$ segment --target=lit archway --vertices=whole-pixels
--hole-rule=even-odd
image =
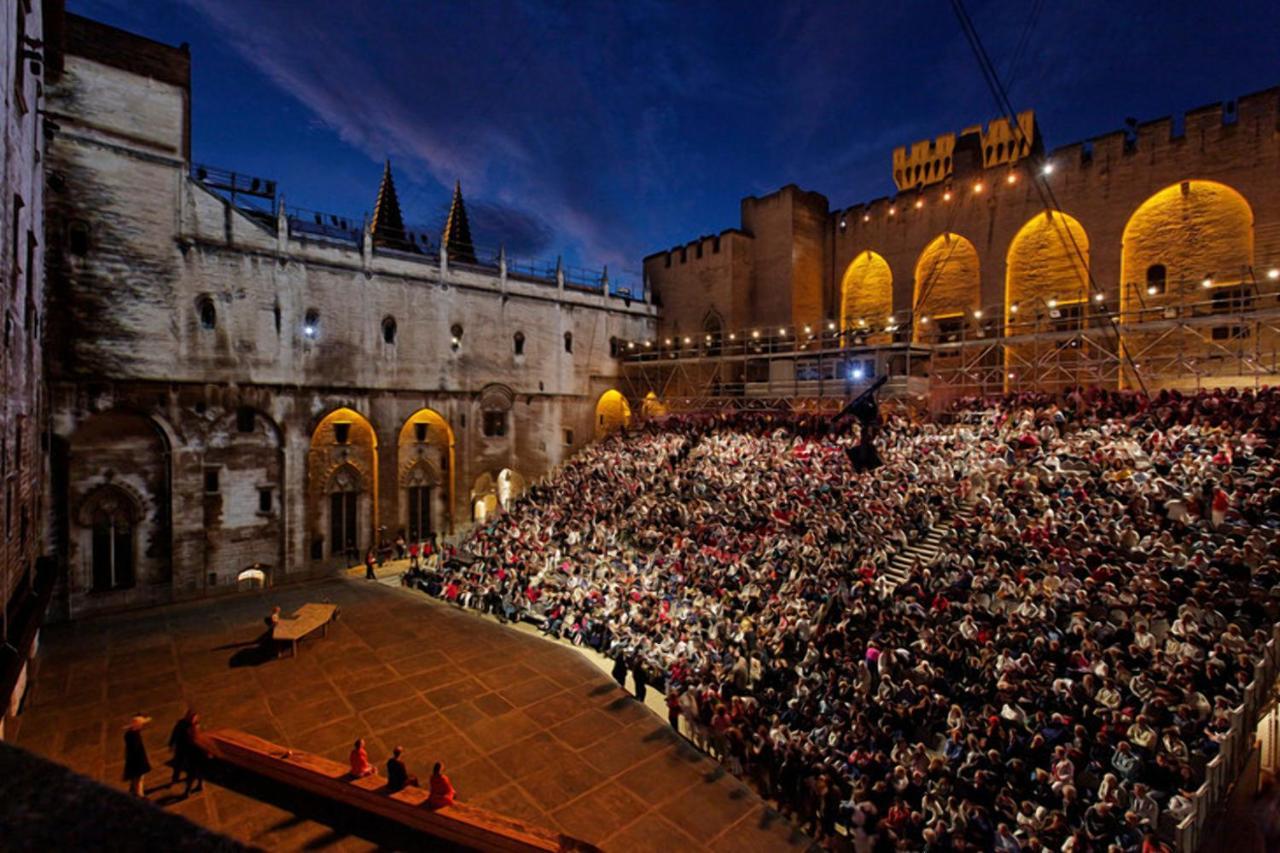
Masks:
[[[308,459],[308,517],[312,520],[311,543],[311,559],[351,560],[377,544],[378,508],[377,438],[373,427],[364,416],[352,409],[344,407],[331,412],[323,418],[313,431]]]
[[[398,438],[398,462],[401,510],[400,517],[406,536],[424,538],[440,530],[442,513],[446,531],[452,533],[454,525],[455,485],[455,438],[452,428],[442,415],[430,408],[422,408],[412,414],[402,426]]]
[[[934,239],[922,252],[916,265],[913,298],[913,341],[932,340],[947,342],[953,337],[957,337],[974,310],[980,308],[980,269],[978,252],[971,242],[958,234],[947,232]]]
[[[867,250],[858,255],[848,266],[842,278],[840,304],[841,331],[866,334],[868,342],[885,342],[889,336],[879,333],[889,322],[888,318],[893,313],[892,273],[886,260],[877,253]]]
[[[1026,381],[1048,381],[1048,377],[1060,384],[1076,383],[1075,366],[1080,360],[1079,335],[1069,338],[1064,335],[1082,330],[1089,310],[1089,241],[1084,228],[1076,219],[1060,211],[1047,210],[1030,219],[1013,238],[1007,255],[1004,318],[1008,335],[1037,331],[1031,343],[1005,344],[1006,387]],[[1048,352],[1054,356],[1053,370],[1042,369],[1041,361]],[[1040,332],[1055,334],[1042,348],[1038,342]]]
[[[519,472],[509,468],[500,471],[497,480],[497,495],[500,506],[505,510],[509,510],[514,501],[522,495],[527,487],[525,479]]]
[[[649,419],[663,417],[668,414],[668,407],[658,397],[654,391],[648,391],[642,401],[642,414],[644,418]]]
[[[595,438],[600,438],[629,425],[631,420],[631,410],[629,404],[620,392],[615,389],[611,389],[604,392],[599,399],[595,408]]]

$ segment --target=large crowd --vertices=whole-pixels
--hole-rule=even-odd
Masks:
[[[1023,396],[960,402],[942,419],[887,416],[881,435],[882,468],[857,474],[845,456],[857,433],[820,418],[751,414],[669,418],[591,445],[466,540],[470,560],[451,560],[418,581],[432,594],[509,619],[535,617],[548,634],[593,647],[618,661],[614,674],[665,692],[672,722],[818,837],[840,835],[859,850],[1140,851],[1161,849],[1156,831],[1185,817],[1275,621],[1280,564],[1280,482],[1274,450],[1280,435],[1280,391],[1137,394],[1078,389],[1062,397]],[[884,583],[889,563],[935,525],[946,531],[935,558],[915,562],[898,585]]]

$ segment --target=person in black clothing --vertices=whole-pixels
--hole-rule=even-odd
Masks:
[[[635,683],[635,698],[644,703],[648,679],[643,662],[638,656],[632,660],[631,671],[632,677]]]
[[[129,784],[129,792],[135,796],[145,797],[144,777],[151,769],[145,746],[140,732],[152,719],[140,713],[133,716],[124,733],[125,761],[123,777]]]
[[[612,676],[619,685],[625,688],[627,669],[625,658],[620,652],[614,656],[614,663],[612,669]]]
[[[204,755],[197,743],[199,715],[190,707],[184,716],[175,723],[168,743],[172,751],[171,763],[173,770],[170,786],[178,784],[182,774],[186,773],[186,784],[184,796],[189,796],[193,790],[198,792],[203,789],[202,766]]]
[[[396,746],[393,751],[393,756],[387,760],[387,787],[389,793],[394,793],[408,786],[419,786],[418,777],[408,775],[407,767],[402,757],[403,753],[403,746]]]

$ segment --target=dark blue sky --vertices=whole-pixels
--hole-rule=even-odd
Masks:
[[[69,9],[168,43],[190,42],[193,61],[193,149],[197,161],[277,179],[290,205],[358,216],[372,207],[383,158],[391,156],[406,220],[439,229],[454,179],[461,179],[478,244],[506,243],[514,254],[636,271],[644,254],[738,224],[738,199],[792,182],[824,193],[836,207],[891,193],[892,148],[990,118],[998,113],[947,0],[731,3],[568,0],[560,3],[277,0],[69,0]],[[1043,3],[969,0],[968,9],[1018,108],[1034,108],[1049,148],[1119,128],[1127,115],[1145,120],[1280,83],[1280,2],[1075,0]],[[1042,8],[1028,31],[1030,12]]]

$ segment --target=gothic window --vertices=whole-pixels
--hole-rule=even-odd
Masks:
[[[520,356],[524,355],[525,341],[525,336],[522,332],[518,331],[513,335],[513,351],[516,356]]]
[[[88,516],[91,533],[90,553],[93,591],[107,591],[132,587],[135,583],[135,541],[137,514],[133,501],[116,487],[105,487],[94,497]]]
[[[306,338],[310,339],[314,339],[318,336],[320,329],[319,322],[319,314],[317,310],[313,309],[308,309],[305,314],[304,318],[303,333]]]
[[[397,326],[396,322],[393,317],[387,316],[382,323],[382,333],[383,339],[386,344],[396,344]]]
[[[360,483],[358,475],[350,467],[344,467],[335,474],[330,485],[330,555],[340,555],[358,547],[358,524],[357,520]]]
[[[432,486],[416,485],[407,488],[408,506],[408,522],[407,526],[408,538],[412,541],[418,541],[426,539],[432,531],[430,512],[432,500]]]
[[[483,414],[483,434],[487,437],[496,437],[505,436],[507,431],[507,416],[506,412],[500,411],[485,411]]]
[[[571,354],[573,351],[573,336],[571,332],[564,332],[564,351]]]

